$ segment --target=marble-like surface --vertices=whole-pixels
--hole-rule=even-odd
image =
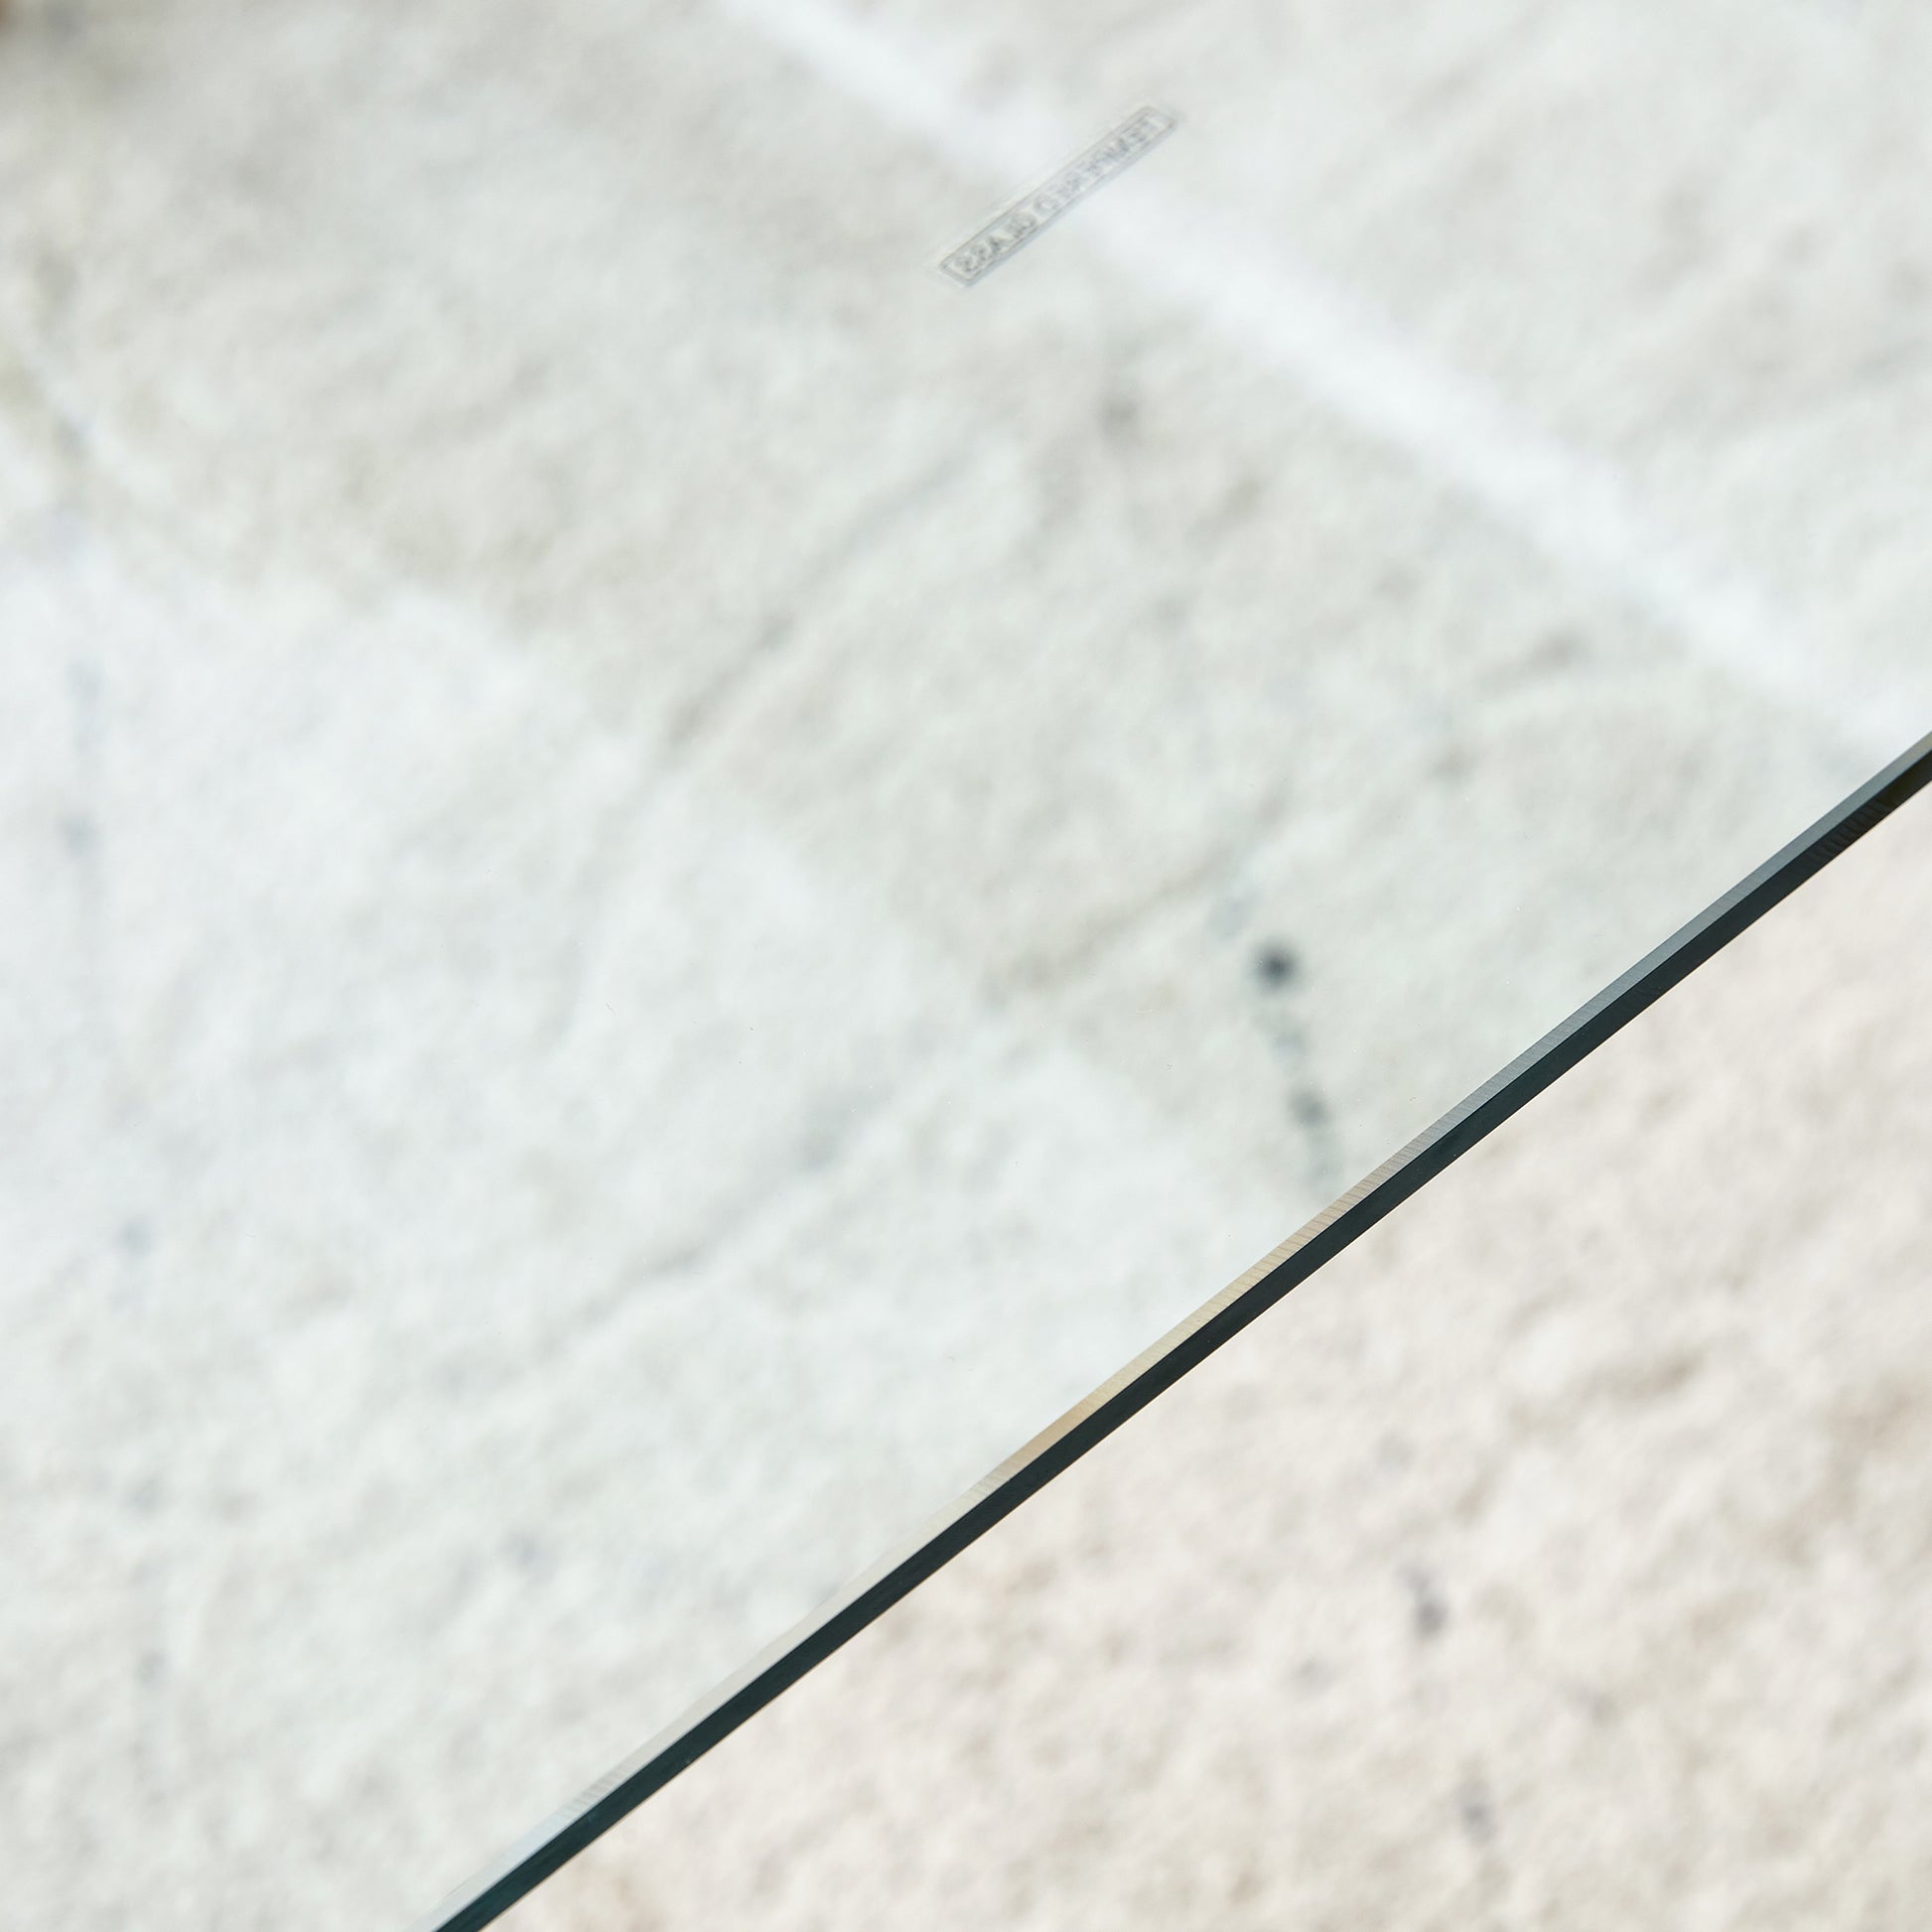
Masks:
[[[0,1492],[12,1572],[0,1598],[1,1844],[24,1918],[85,1929],[401,1924],[648,1734],[1905,745],[1932,710],[1922,510],[1923,37],[1909,9],[1836,6],[1060,7],[467,0],[16,0],[0,33]],[[970,293],[931,264],[997,203],[1147,97],[1182,117],[1161,149]]]

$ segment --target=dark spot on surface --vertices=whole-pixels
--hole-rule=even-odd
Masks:
[[[137,1217],[124,1221],[117,1232],[117,1242],[124,1254],[137,1259],[146,1255],[152,1247],[152,1230],[146,1221]]]
[[[1447,1604],[1432,1573],[1417,1565],[1405,1573],[1411,1595],[1412,1627],[1418,1642],[1428,1642],[1441,1635],[1448,1622]]]
[[[1464,1782],[1457,1796],[1457,1814],[1462,1827],[1474,1845],[1485,1846],[1493,1842],[1496,1834],[1496,1820],[1493,1800],[1480,1777],[1472,1777]]]
[[[511,1535],[507,1544],[507,1552],[512,1562],[517,1568],[526,1572],[534,1572],[547,1567],[549,1550],[540,1538],[528,1532],[519,1532]]]
[[[1150,606],[1150,617],[1162,630],[1172,635],[1184,636],[1188,629],[1192,614],[1190,600],[1182,595],[1171,593],[1156,598]]]
[[[1263,488],[1260,480],[1252,475],[1244,475],[1235,481],[1224,493],[1205,523],[1207,530],[1218,533],[1229,530],[1251,518],[1263,501]]]
[[[95,819],[84,813],[69,813],[62,817],[59,828],[62,841],[74,858],[82,859],[90,855],[97,845],[98,831]]]
[[[1295,982],[1301,975],[1300,960],[1291,948],[1278,942],[1267,942],[1257,949],[1253,964],[1256,980],[1268,990],[1282,990]]]
[[[1618,1717],[1618,1707],[1613,1699],[1603,1693],[1585,1687],[1572,1687],[1567,1694],[1573,1707],[1582,1712],[1592,1725],[1600,1727]]]
[[[1104,434],[1111,440],[1124,440],[1136,434],[1141,427],[1142,413],[1139,397],[1133,391],[1123,388],[1110,389],[1103,399],[1100,408],[1100,421]]]
[[[1538,642],[1528,662],[1531,669],[1543,672],[1554,672],[1569,669],[1582,661],[1587,654],[1584,640],[1577,632],[1563,628],[1555,628],[1545,633]]]
[[[861,1116],[861,1109],[850,1101],[829,1101],[815,1109],[804,1125],[798,1148],[798,1157],[805,1170],[816,1173],[835,1167],[845,1155]]]
[[[1327,1127],[1329,1117],[1326,1102],[1318,1092],[1307,1088],[1296,1091],[1291,1100],[1291,1108],[1295,1118],[1304,1128],[1313,1132]]]
[[[17,25],[24,31],[41,30],[57,43],[64,44],[78,40],[90,25],[90,5],[80,0],[60,0],[34,13],[21,17],[21,9],[15,0],[0,0],[0,28]]]

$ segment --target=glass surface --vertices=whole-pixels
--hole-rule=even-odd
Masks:
[[[18,1788],[4,1836],[17,1906],[30,1922],[178,1929],[401,1924],[566,1800],[1902,749],[1932,716],[1925,523],[1926,32],[1912,11],[1690,6],[1069,7],[355,0],[14,0],[0,47],[0,1386],[8,1560],[0,1707]],[[1146,104],[1176,125],[969,287],[940,258]]]
[[[1578,1932],[1640,1924],[1918,1926],[1932,1891],[1932,1300],[1926,1296],[1926,1175],[1932,1168],[1932,798],[1919,797],[1876,829],[1177,1385],[497,1921],[504,1932],[1019,1927],[1020,1932],[1528,1925]]]

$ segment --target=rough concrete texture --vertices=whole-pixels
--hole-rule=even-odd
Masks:
[[[161,1931],[400,1923],[597,1775],[1904,746],[1932,713],[1924,528],[1925,31],[1908,8],[1800,5],[974,7],[421,0],[17,0],[0,35],[0,1288],[10,1344],[0,1361],[0,1746],[12,1903],[28,1922]],[[931,266],[982,214],[1146,97],[1183,117],[1162,149],[970,293]]]
[[[1922,1927],[1932,1900],[1932,1301],[1925,1212],[1932,1158],[1932,800],[1919,799],[507,1915],[504,1932],[659,1932],[711,1926],[1239,1932],[1269,1928]]]

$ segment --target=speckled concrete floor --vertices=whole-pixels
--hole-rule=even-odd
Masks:
[[[29,1921],[119,1930],[400,1923],[611,1763],[1876,767],[1932,717],[1926,525],[1927,30],[1905,5],[1006,6],[318,0],[16,0],[0,42],[0,1489],[13,1572],[0,1600],[1,1847]],[[1147,97],[1182,116],[1162,149],[970,294],[931,265],[993,204]]]

